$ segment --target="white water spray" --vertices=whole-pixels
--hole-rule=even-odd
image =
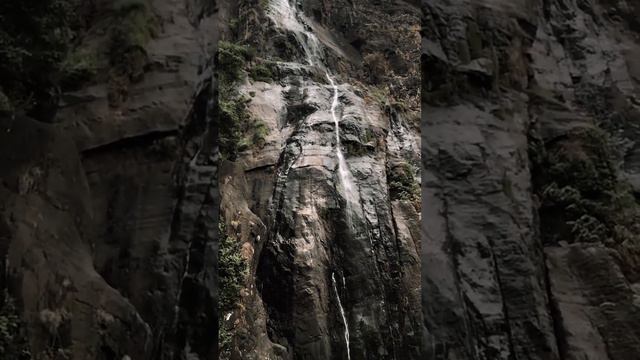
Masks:
[[[327,71],[326,75],[333,89],[333,98],[331,106],[331,115],[335,125],[336,143],[338,163],[338,170],[341,183],[344,189],[345,197],[349,205],[357,201],[356,198],[356,191],[351,176],[341,149],[340,133],[339,120],[336,111],[339,101],[339,91],[337,85],[335,85],[334,81]]]
[[[345,313],[341,301],[337,287],[335,277],[335,273],[332,272],[332,282],[336,296],[338,304],[338,305],[345,329],[344,336],[347,349],[347,358],[350,360],[350,345],[349,338],[350,334],[349,333],[348,324]],[[344,281],[344,276],[343,278],[343,283]]]

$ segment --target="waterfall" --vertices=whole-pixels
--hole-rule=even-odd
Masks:
[[[335,85],[334,81],[327,71],[326,75],[333,89],[333,98],[331,106],[331,115],[335,125],[335,129],[338,165],[339,178],[344,190],[344,194],[347,201],[347,206],[349,206],[353,203],[357,202],[356,191],[353,181],[341,149],[340,132],[339,122],[340,120],[336,114],[336,109],[339,103],[339,91],[337,85]]]
[[[308,66],[316,66],[323,69],[332,89],[332,99],[330,109],[330,113],[335,126],[336,152],[338,164],[338,171],[339,183],[342,188],[344,197],[346,201],[347,223],[351,228],[351,211],[355,208],[351,205],[358,203],[358,194],[341,148],[340,131],[340,119],[338,115],[339,97],[339,90],[328,68],[324,64],[319,40],[308,28],[304,22],[304,16],[298,13],[297,8],[292,7],[289,0],[271,0],[267,13],[269,17],[278,27],[291,31],[304,51]],[[344,336],[348,360],[350,360],[350,352],[349,329],[347,318],[338,290],[334,273],[332,272],[331,278],[344,328]],[[344,277],[342,277],[343,288],[347,288]]]
[[[340,131],[339,124],[341,119],[337,116],[337,109],[339,105],[339,90],[330,72],[322,62],[321,49],[318,38],[311,32],[300,22],[297,10],[293,8],[288,0],[272,0],[269,8],[267,12],[268,16],[280,27],[288,30],[292,32],[304,50],[306,59],[310,66],[319,66],[324,70],[326,77],[329,81],[332,88],[333,94],[332,102],[330,110],[333,121],[335,125],[336,143],[336,151],[338,162],[338,172],[340,183],[342,186],[347,205],[350,208],[352,204],[357,202],[357,194],[351,174],[348,168],[341,148]]]
[[[348,360],[350,360],[350,348],[348,323],[346,317],[344,309],[342,305],[341,301],[337,287],[335,277],[335,273],[332,272],[332,277],[331,275],[333,287],[335,292],[340,312],[343,322],[345,329],[344,336],[347,349],[347,356]],[[343,278],[343,284],[344,282],[344,276]]]

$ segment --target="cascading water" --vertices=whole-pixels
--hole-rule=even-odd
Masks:
[[[341,148],[339,120],[336,111],[337,107],[339,104],[339,91],[337,86],[327,71],[326,75],[333,89],[333,97],[330,112],[335,125],[336,142],[338,163],[338,170],[341,183],[343,187],[346,200],[348,205],[357,201],[355,197],[356,193],[354,185],[343,154]]]
[[[345,328],[344,336],[347,349],[347,358],[350,360],[350,348],[349,343],[350,345],[349,339],[350,333],[349,335],[349,330],[347,325],[347,321],[344,309],[342,305],[337,286],[335,278],[335,273],[332,273],[332,282],[336,296],[340,312]],[[343,279],[343,286],[344,284],[344,277]]]
[[[304,50],[308,65],[313,66],[317,66],[323,69],[333,91],[330,113],[335,126],[336,148],[339,182],[342,187],[347,206],[347,219],[349,224],[351,224],[351,213],[352,205],[357,202],[357,192],[341,148],[340,131],[340,119],[337,113],[339,102],[339,89],[329,71],[322,61],[320,42],[316,36],[306,28],[301,19],[304,19],[297,9],[291,6],[289,0],[271,0],[268,15],[279,27],[292,32]],[[334,272],[331,276],[342,321],[345,329],[344,333],[344,337],[347,350],[347,358],[350,360],[350,352],[349,329],[346,314],[341,301],[336,282]],[[346,283],[343,276],[342,283],[346,289]]]

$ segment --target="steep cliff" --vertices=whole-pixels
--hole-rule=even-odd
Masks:
[[[3,63],[3,71],[12,66],[23,87],[13,82],[3,82],[6,104],[0,122],[0,235],[3,264],[2,353],[2,359],[216,359],[216,297],[217,175],[214,113],[213,54],[221,30],[216,19],[224,16],[225,8],[218,9],[211,1],[66,1],[3,2],[2,36],[4,55],[10,54],[15,63]],[[54,11],[62,6],[66,16],[76,20],[64,29]]]
[[[423,234],[422,260],[425,357],[431,359],[637,359],[640,345],[638,329],[638,232],[637,135],[639,75],[637,63],[640,53],[638,18],[640,9],[634,1],[494,0],[460,1],[423,1],[423,106]]]
[[[310,1],[242,1],[234,23],[235,33],[222,44],[219,60],[222,120],[221,143],[224,160],[220,168],[221,212],[229,247],[242,253],[243,258],[221,258],[230,269],[221,268],[222,296],[233,301],[222,304],[222,358],[241,359],[419,359],[421,335],[419,236],[419,32],[419,8],[406,2]]]
[[[216,359],[218,330],[223,358],[254,359],[419,359],[421,333],[419,237],[419,12],[418,3],[349,1],[273,1],[29,0],[3,2],[0,8],[0,73],[5,81],[0,89],[1,244],[3,268],[0,316],[0,354],[6,359]]]

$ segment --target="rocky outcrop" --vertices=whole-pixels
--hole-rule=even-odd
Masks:
[[[77,48],[96,57],[97,75],[62,92],[54,124],[43,124],[22,116],[7,116],[1,120],[1,189],[3,257],[8,273],[11,296],[17,300],[28,334],[31,355],[37,359],[216,359],[216,306],[217,169],[216,128],[211,116],[215,111],[212,59],[222,29],[216,19],[225,16],[226,8],[199,1],[156,1],[128,3],[97,2],[91,12],[92,25],[83,31]],[[111,48],[116,39],[119,49]]]
[[[634,178],[634,122],[637,112],[638,78],[633,60],[638,48],[637,5],[630,2],[584,1],[486,1],[423,1],[423,246],[423,300],[426,358],[435,359],[634,359],[637,355],[635,287],[638,240],[632,233],[637,219]]]

